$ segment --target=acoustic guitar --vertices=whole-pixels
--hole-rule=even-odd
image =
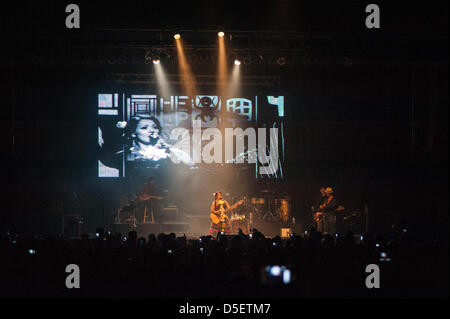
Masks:
[[[243,200],[238,201],[238,202],[226,209],[222,207],[218,210],[214,212],[211,212],[211,219],[214,224],[217,224],[221,222],[225,222],[228,218],[229,217],[225,214],[228,212],[232,210],[241,205],[242,205],[243,201]]]

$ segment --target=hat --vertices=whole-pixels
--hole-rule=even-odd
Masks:
[[[327,194],[331,194],[335,192],[334,191],[331,187],[327,187],[325,190],[326,195]]]

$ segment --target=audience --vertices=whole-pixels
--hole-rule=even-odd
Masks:
[[[367,234],[358,237],[350,233],[339,235],[323,235],[313,228],[303,236],[293,234],[287,239],[266,237],[256,229],[250,234],[245,234],[240,231],[238,235],[213,237],[207,236],[191,239],[173,234],[151,234],[146,238],[139,238],[134,231],[126,235],[114,234],[99,228],[94,239],[85,235],[78,239],[56,237],[18,236],[8,232],[0,238],[0,275],[1,297],[56,298],[86,297],[115,298],[184,298],[188,297],[223,298],[255,297],[268,298],[328,297],[335,298],[412,297],[448,297],[448,247],[435,241],[422,241],[411,238],[404,233],[394,234],[389,240]],[[370,264],[379,264],[381,272],[381,289],[369,289],[365,287],[366,267]],[[74,263],[80,267],[81,288],[69,290],[65,285],[65,267]],[[268,266],[281,266],[290,273],[290,278],[276,275],[280,268],[275,267],[272,274]]]

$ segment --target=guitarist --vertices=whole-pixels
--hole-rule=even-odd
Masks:
[[[334,234],[336,231],[336,216],[335,211],[337,207],[337,202],[334,194],[334,190],[330,187],[326,187],[328,188],[321,190],[321,192],[324,196],[324,202],[319,206],[319,210],[315,215],[315,222],[316,220],[318,230],[324,233]]]
[[[139,190],[136,196],[138,200],[144,204],[144,212],[142,218],[142,222],[146,222],[148,218],[152,223],[155,221],[155,214],[157,210],[157,203],[153,200],[160,200],[163,198],[156,195],[156,190],[154,185],[155,179],[153,176],[148,179],[147,183],[143,184]]]
[[[221,191],[214,193],[214,200],[211,206],[211,216],[217,216],[217,218],[212,218],[210,229],[210,236],[216,237],[219,232],[222,232],[226,234],[232,234],[232,229],[231,224],[228,217],[226,216],[225,211],[231,210],[231,207],[227,201],[223,199]]]

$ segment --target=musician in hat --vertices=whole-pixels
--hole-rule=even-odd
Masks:
[[[318,230],[324,233],[333,234],[336,232],[336,218],[335,211],[337,207],[337,201],[335,197],[333,188],[328,187],[323,190],[325,197],[324,203],[319,206],[319,210],[315,213],[315,218],[317,225]]]

